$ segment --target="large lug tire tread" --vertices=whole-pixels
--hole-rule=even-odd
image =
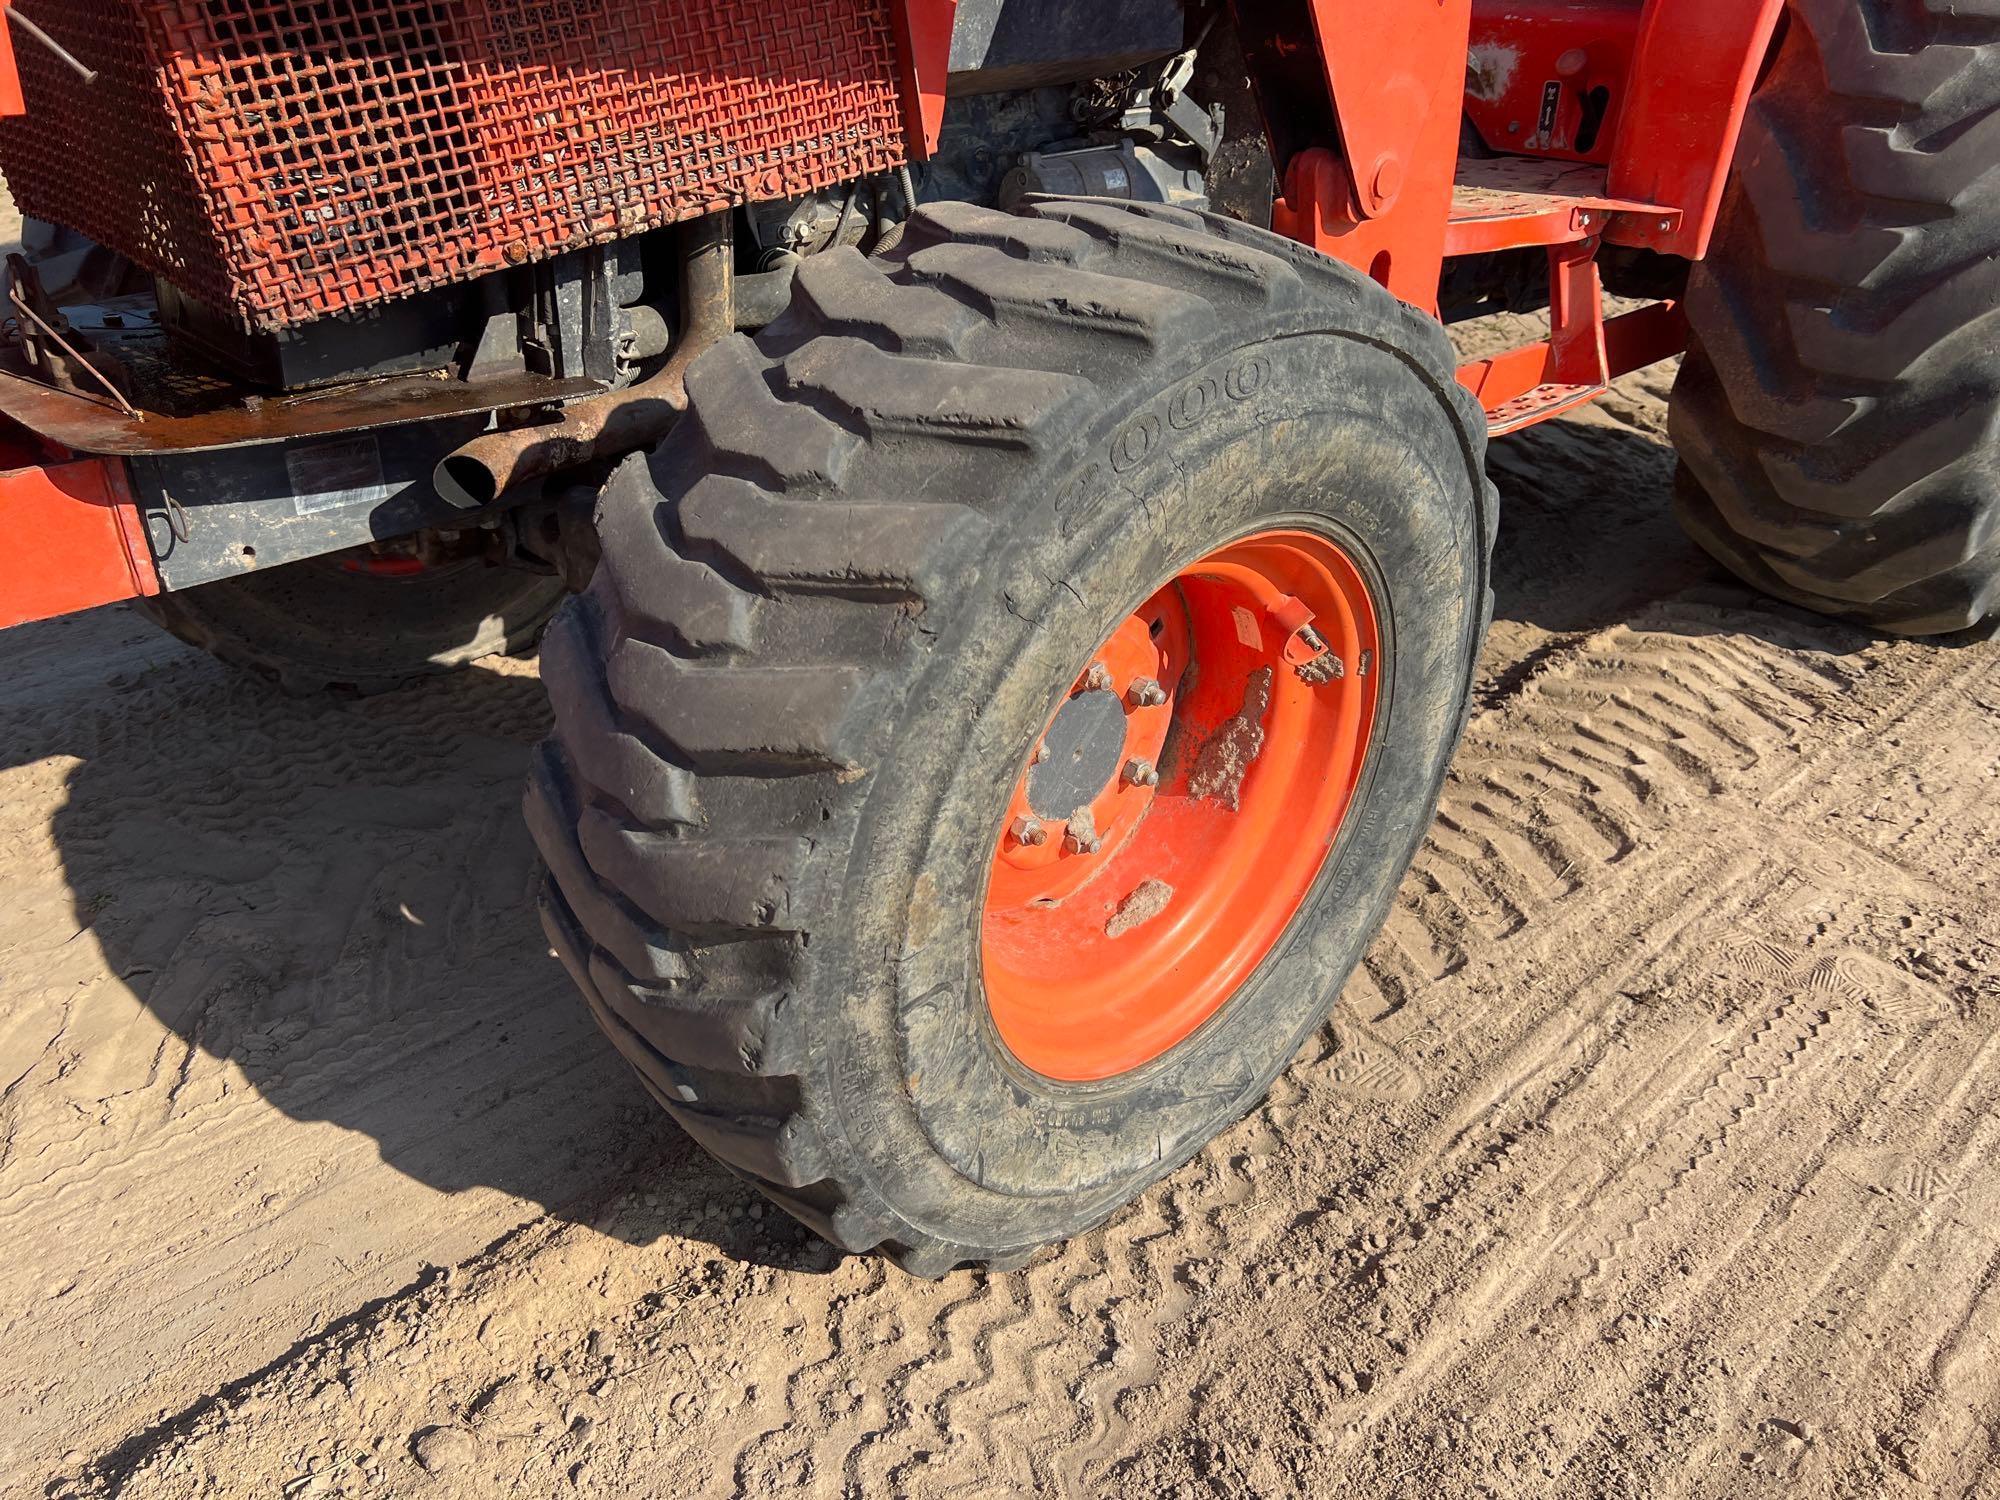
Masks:
[[[935,1277],[963,1264],[1015,1267],[1055,1234],[956,1238],[915,1228],[842,1128],[824,1054],[825,1011],[845,1001],[829,950],[850,937],[839,894],[882,762],[931,731],[935,668],[960,595],[1010,559],[1009,533],[1044,496],[1033,479],[1131,392],[1160,391],[1181,350],[1298,326],[1332,331],[1401,360],[1429,392],[1465,502],[1465,550],[1478,554],[1454,719],[1440,736],[1438,779],[1469,694],[1471,662],[1492,607],[1486,583],[1494,510],[1483,472],[1484,420],[1456,384],[1442,329],[1344,268],[1258,230],[1180,211],[1049,200],[1016,217],[958,203],[923,207],[897,250],[873,261],[839,250],[804,263],[791,310],[755,339],[732,338],[693,366],[688,415],[656,454],[629,457],[607,484],[596,517],[604,555],[590,588],[556,618],[542,656],[556,721],[525,792],[526,815],[549,868],[540,907],[547,937],[600,1023],[661,1105],[702,1146],[827,1240]],[[1090,1226],[1201,1147],[1198,1139],[1144,1173],[1081,1197],[1067,1234]],[[1228,1107],[1227,1124],[1260,1097],[1288,1053]],[[1407,837],[1412,852],[1437,790]]]
[[[1692,342],[1673,395],[1671,432],[1682,459],[1676,507],[1690,536],[1739,576],[1783,600],[1899,633],[1931,635],[1975,626],[2000,610],[2000,172],[2000,9],[1950,0],[1792,0],[1785,38],[1749,110],[1712,253],[1693,269],[1687,300]]]
[[[416,679],[454,670],[482,658],[522,652],[533,648],[566,595],[560,578],[473,562],[449,565],[431,576],[389,580],[341,572],[335,557],[310,560],[135,601],[140,612],[182,641],[296,695],[369,696]]]

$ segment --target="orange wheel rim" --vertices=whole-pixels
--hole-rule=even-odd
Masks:
[[[1378,618],[1363,575],[1341,547],[1312,533],[1273,530],[1227,544],[1187,566],[1117,627],[1057,704],[1014,786],[995,846],[982,920],[982,973],[996,1031],[1021,1064],[1052,1079],[1081,1082],[1112,1077],[1162,1056],[1214,1015],[1276,945],[1316,882],[1356,793],[1373,733],[1381,662]]]

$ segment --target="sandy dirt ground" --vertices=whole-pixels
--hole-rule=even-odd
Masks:
[[[1437,821],[1363,970],[1264,1108],[1107,1226],[1016,1274],[923,1283],[812,1241],[710,1164],[655,1113],[594,1034],[536,933],[515,788],[545,714],[531,663],[507,661],[360,704],[286,702],[114,611],[28,629],[0,645],[0,1488],[27,1495],[1154,1496],[2000,1496],[2000,646],[1881,641],[1756,600],[1705,564],[1666,516],[1665,372],[1648,373],[1593,411],[1495,446],[1505,516],[1481,699]]]

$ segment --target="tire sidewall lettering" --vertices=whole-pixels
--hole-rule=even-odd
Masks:
[[[1111,438],[1105,450],[1106,461],[1113,473],[1128,474],[1150,459],[1162,443],[1200,428],[1221,406],[1219,396],[1237,404],[1251,400],[1263,390],[1269,378],[1269,361],[1261,355],[1252,355],[1233,364],[1219,378],[1206,375],[1192,378],[1126,422]],[[1090,488],[1098,472],[1094,465],[1067,486],[1058,502],[1058,514],[1067,514]]]
[[[1232,400],[1240,402],[1252,398],[1261,391],[1268,377],[1269,365],[1266,359],[1258,355],[1252,355],[1232,367],[1224,377],[1224,389]]]
[[[1109,445],[1109,463],[1114,472],[1128,473],[1146,461],[1160,444],[1163,430],[1159,417],[1149,411],[1140,414],[1119,431]]]
[[[1183,431],[1191,429],[1203,420],[1216,397],[1217,385],[1212,379],[1201,379],[1189,383],[1173,396],[1168,405],[1168,420],[1172,428]]]

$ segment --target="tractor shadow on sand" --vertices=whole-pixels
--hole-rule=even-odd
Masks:
[[[13,766],[57,755],[78,757],[52,825],[79,933],[98,944],[106,970],[150,1013],[96,1050],[15,1093],[22,1111],[101,1110],[109,1123],[92,1149],[126,1153],[140,1130],[164,1172],[189,1172],[189,1209],[226,1179],[243,1215],[315,1191],[390,1169],[446,1195],[489,1189],[624,1236],[623,1198],[648,1194],[645,1220],[747,1260],[815,1267],[825,1249],[778,1215],[752,1219],[754,1196],[678,1132],[601,1038],[544,939],[534,912],[535,855],[518,813],[529,750],[545,729],[548,709],[530,663],[500,660],[362,701],[295,700],[163,637],[132,652],[143,666],[84,677],[52,711],[0,711],[0,757]],[[287,1122],[325,1122],[366,1138],[372,1149],[317,1133],[287,1139]],[[532,1215],[502,1206],[486,1214],[499,1223]],[[382,1232],[403,1242],[420,1232],[406,1224]],[[372,1227],[356,1231],[358,1248],[373,1249]],[[65,1073],[91,1078],[84,1099]],[[57,633],[81,620],[27,628]],[[286,1119],[255,1119],[265,1105]]]

